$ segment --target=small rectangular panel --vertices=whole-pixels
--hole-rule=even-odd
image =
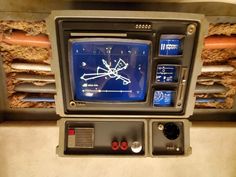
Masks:
[[[172,65],[168,65],[162,64],[164,65],[157,65],[156,78],[156,82],[173,83],[178,82],[178,73],[177,75],[178,70],[178,66]]]
[[[176,91],[166,90],[158,90],[154,92],[153,102],[153,106],[158,107],[169,107],[174,106],[175,100],[174,100],[176,95]]]
[[[82,128],[77,128],[69,129],[68,132],[68,147],[73,148],[93,148],[94,144],[94,128],[88,128],[80,127]]]
[[[183,155],[185,150],[184,139],[184,126],[183,122],[179,121],[160,121],[156,120],[158,121],[153,122],[151,126],[152,126],[152,154],[155,155]]]
[[[94,128],[76,128],[75,131],[75,143],[76,147],[81,148],[93,148],[94,144]]]
[[[161,35],[160,41],[159,56],[181,56],[183,53],[183,40],[184,36],[182,35],[174,35],[171,34],[167,35]]]

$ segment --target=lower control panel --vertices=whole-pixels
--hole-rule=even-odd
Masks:
[[[189,143],[189,124],[188,120],[159,119],[150,121],[137,119],[87,119],[66,118],[58,121],[58,124],[60,128],[60,136],[59,145],[57,148],[57,153],[61,156],[91,155],[118,156],[153,156],[153,157],[161,155],[186,155],[189,151],[190,148]]]
[[[189,136],[189,129],[190,125],[188,121],[178,120],[152,120],[150,123],[151,130],[150,135],[151,142],[150,149],[151,155],[155,156],[168,155],[182,155],[191,153],[191,148],[189,144],[190,137]]]

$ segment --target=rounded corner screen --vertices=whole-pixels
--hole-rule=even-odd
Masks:
[[[74,39],[70,40],[70,56],[72,71],[72,77],[74,97],[75,101],[85,101],[92,102],[90,101],[115,102],[125,102],[146,101],[147,88],[148,68],[151,41],[126,39],[106,39],[90,38],[88,39]]]

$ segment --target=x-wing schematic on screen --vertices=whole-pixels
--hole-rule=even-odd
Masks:
[[[75,100],[86,101],[122,101],[120,102],[129,101],[145,101],[147,92],[148,65],[150,49],[150,42],[144,41],[115,39],[95,40],[78,39],[78,40],[71,40],[71,59],[73,76],[74,90],[74,96]]]

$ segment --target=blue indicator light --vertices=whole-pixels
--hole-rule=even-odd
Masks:
[[[182,50],[182,40],[180,39],[160,39],[160,50],[159,52],[160,56],[174,56],[178,55],[176,56],[182,55],[183,51]]]
[[[176,82],[178,81],[177,74],[177,66],[165,65],[159,65],[157,66],[156,77],[156,82]]]
[[[155,91],[154,94],[153,105],[157,107],[169,107],[173,106],[174,102],[175,91],[167,91],[164,90],[160,91]]]

